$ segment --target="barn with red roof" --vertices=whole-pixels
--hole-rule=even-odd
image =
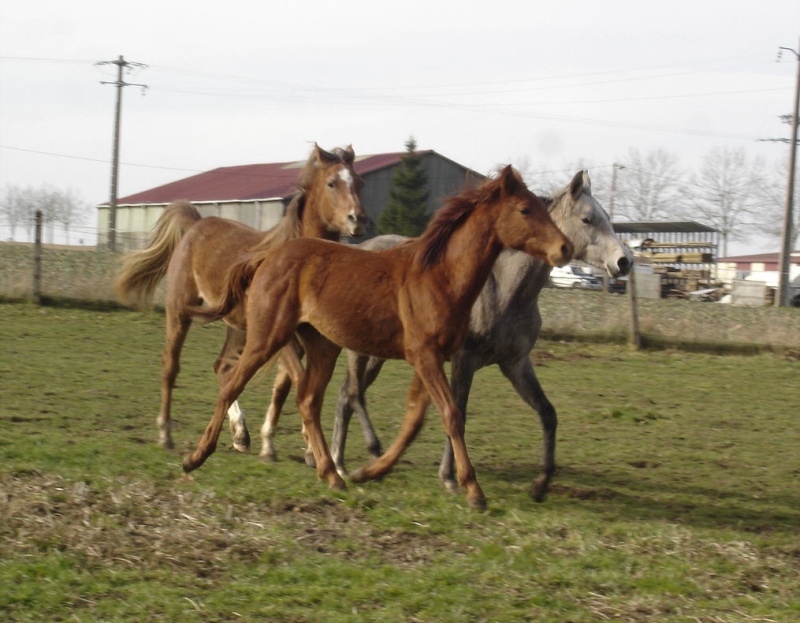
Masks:
[[[185,199],[191,201],[203,216],[218,216],[239,221],[260,230],[270,229],[278,223],[296,190],[296,183],[306,160],[222,167],[117,199],[116,238],[118,251],[144,247],[151,230],[166,205],[176,200]],[[429,202],[428,211],[433,213],[441,204],[442,199],[482,180],[484,176],[431,150],[414,152],[419,156],[428,180]],[[355,168],[364,180],[362,202],[373,224],[388,203],[393,174],[405,152],[394,152],[356,157]],[[98,247],[105,248],[108,244],[109,218],[109,203],[98,206]]]

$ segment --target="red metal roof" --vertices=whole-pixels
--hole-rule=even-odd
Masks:
[[[752,254],[719,258],[717,261],[721,263],[775,263],[779,261],[779,253],[777,252],[770,253]],[[794,251],[790,253],[791,263],[800,263],[800,250]]]
[[[186,199],[193,202],[238,201],[276,199],[286,199],[294,194],[299,173],[307,160],[302,161],[245,165],[218,168],[138,193],[118,199],[118,205],[144,204],[161,204],[180,199]],[[396,152],[356,157],[355,169],[362,176],[373,171],[397,164],[406,152]],[[433,152],[428,151],[416,152],[422,155]]]

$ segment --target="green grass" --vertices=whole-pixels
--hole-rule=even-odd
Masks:
[[[0,621],[274,621],[292,623],[324,621],[429,622],[724,622],[800,620],[798,527],[800,523],[800,435],[797,424],[798,360],[775,354],[717,356],[676,351],[632,352],[619,345],[542,342],[534,357],[540,379],[560,414],[558,469],[547,502],[536,505],[527,495],[540,457],[540,423],[495,368],[480,371],[473,386],[467,440],[490,509],[484,512],[469,511],[463,496],[445,493],[436,478],[443,431],[436,412],[392,474],[383,480],[331,493],[303,463],[299,422],[293,403],[288,404],[277,440],[281,461],[268,465],[256,460],[258,431],[271,388],[269,377],[249,387],[242,398],[254,440],[253,456],[230,452],[230,434],[224,429],[218,452],[190,479],[183,478],[179,462],[206,425],[217,392],[211,365],[222,340],[221,327],[194,328],[187,342],[174,407],[176,451],[166,452],[155,445],[163,323],[161,316],[117,310],[2,304],[0,379]],[[410,369],[401,362],[391,362],[367,398],[384,445],[397,433]],[[368,460],[355,427],[347,449],[351,469]],[[332,397],[344,373],[339,368],[330,387],[323,420],[330,431]]]

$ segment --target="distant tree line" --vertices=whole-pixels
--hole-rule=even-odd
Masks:
[[[0,217],[9,228],[11,241],[17,240],[17,231],[27,240],[33,240],[33,232],[35,225],[35,213],[41,210],[45,226],[49,225],[50,239],[46,242],[52,242],[53,228],[57,226],[65,232],[65,243],[70,244],[70,233],[73,227],[83,223],[90,211],[90,207],[73,191],[68,189],[58,189],[47,185],[39,187],[7,185],[0,196]]]
[[[737,240],[745,240],[753,235],[779,240],[782,227],[788,166],[778,163],[769,167],[763,158],[749,156],[745,148],[715,148],[705,155],[696,171],[680,168],[677,157],[662,149],[644,152],[632,147],[625,156],[618,159],[614,164],[599,168],[589,169],[594,195],[601,200],[615,222],[646,221],[695,221],[719,230],[721,239],[720,257],[727,255],[729,242]],[[551,192],[578,169],[587,167],[580,162],[562,174],[547,172],[532,173],[529,163],[518,165],[533,191]],[[800,219],[795,191],[795,226],[791,238],[795,247]]]

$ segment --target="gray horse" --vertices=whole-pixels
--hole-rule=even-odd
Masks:
[[[487,282],[472,309],[468,335],[463,345],[452,357],[450,383],[457,406],[465,414],[473,377],[479,369],[496,363],[519,394],[539,415],[543,431],[543,448],[542,471],[533,483],[531,494],[536,501],[544,500],[555,466],[557,415],[535,375],[530,356],[542,325],[537,299],[550,274],[551,266],[520,252],[505,250],[499,257]],[[574,257],[606,271],[609,276],[625,275],[631,270],[633,258],[630,252],[615,236],[607,213],[593,197],[588,173],[580,170],[566,187],[550,198],[541,198],[548,207],[552,219],[574,246]],[[358,415],[369,453],[376,457],[382,454],[381,446],[366,411],[365,391],[378,376],[384,360],[348,352],[348,375],[339,391],[331,450],[336,467],[342,477],[346,477],[344,454],[348,426],[353,413]],[[292,383],[281,369],[275,382],[272,400],[261,432],[262,446],[260,456],[266,460],[275,460],[274,440],[278,419]],[[452,447],[448,437],[439,471],[440,478],[449,490],[457,488]],[[362,244],[364,248],[376,250],[392,247],[403,241],[404,237],[391,235],[374,238]],[[312,461],[307,452],[306,462]]]

